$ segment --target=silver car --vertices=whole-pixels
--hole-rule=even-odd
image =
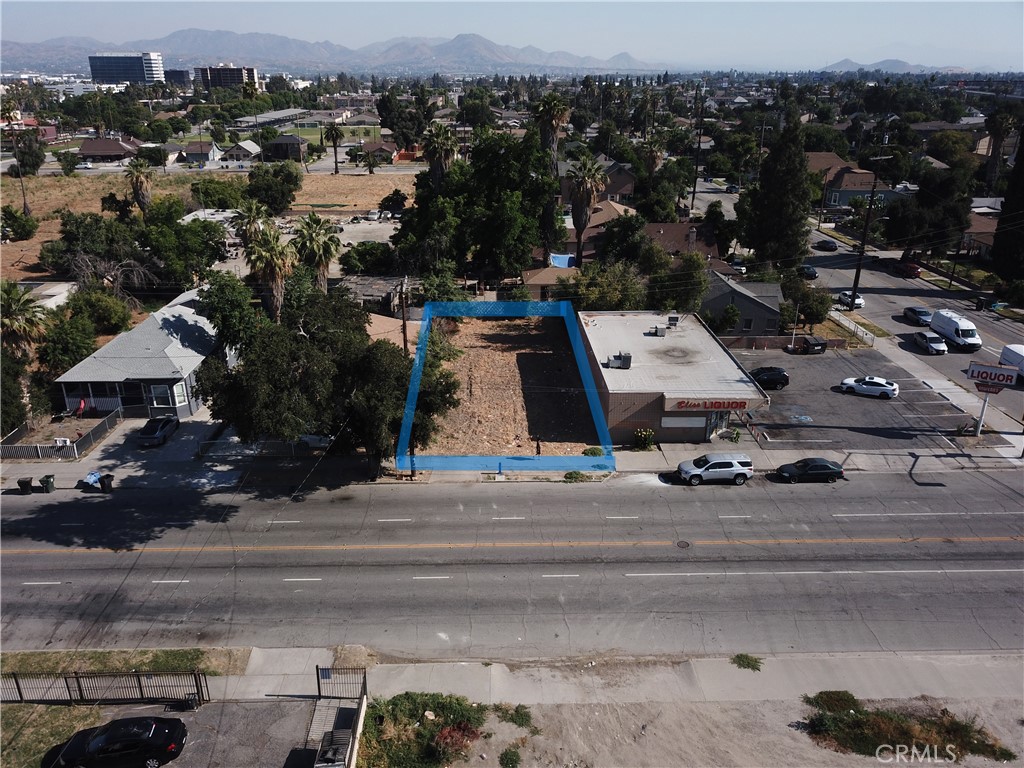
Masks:
[[[681,479],[693,486],[699,485],[706,480],[711,481],[727,481],[738,485],[742,485],[753,476],[752,462],[749,456],[745,454],[706,454],[691,460],[683,461],[678,464],[677,470]]]
[[[914,343],[923,350],[931,355],[939,355],[948,353],[948,348],[943,339],[936,333],[929,331],[918,331],[913,336]]]

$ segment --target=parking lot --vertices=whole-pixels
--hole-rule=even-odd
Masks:
[[[790,373],[790,385],[781,391],[771,392],[771,406],[752,413],[761,446],[766,449],[804,450],[811,455],[816,448],[823,450],[876,450],[892,449],[947,450],[956,446],[957,431],[972,421],[972,416],[955,407],[944,397],[873,349],[831,350],[822,355],[793,355],[781,350],[748,350],[736,352],[738,359],[749,370],[761,366],[781,366]],[[841,393],[838,386],[842,379],[866,375],[883,377],[899,384],[899,396],[891,400]],[[997,435],[985,435],[986,444],[999,445],[1004,441]]]

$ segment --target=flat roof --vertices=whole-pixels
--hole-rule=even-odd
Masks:
[[[729,352],[700,321],[691,314],[663,314],[651,312],[580,312],[581,327],[600,366],[600,374],[609,393],[659,392],[670,398],[701,398],[745,399],[755,408],[757,400],[768,404],[768,398]],[[632,356],[630,369],[607,367],[608,358],[627,352]],[[665,336],[659,336],[651,330],[656,326],[665,328]],[[676,327],[669,327],[669,316],[679,318]]]

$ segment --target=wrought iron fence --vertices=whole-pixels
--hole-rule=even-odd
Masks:
[[[0,701],[7,703],[25,702],[32,703],[111,703],[177,701],[198,706],[211,700],[206,673],[193,671],[186,672],[75,673],[63,674],[32,674],[6,673],[0,676]]]
[[[324,698],[358,699],[367,694],[366,668],[343,668],[320,667],[318,664],[316,668],[318,696]]]
[[[68,460],[77,459],[115,427],[124,417],[122,411],[118,409],[110,413],[91,429],[73,442],[56,441],[52,444],[0,444],[0,459],[57,459]],[[17,440],[31,432],[26,424],[4,439],[6,440]]]

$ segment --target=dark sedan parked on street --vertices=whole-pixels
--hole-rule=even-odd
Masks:
[[[804,481],[822,481],[834,484],[838,479],[845,479],[845,474],[842,466],[833,461],[822,458],[805,458],[791,464],[782,465],[775,472],[781,480],[793,484]]]
[[[136,436],[139,446],[147,447],[163,445],[179,426],[179,418],[172,416],[149,419]]]
[[[75,733],[61,749],[56,761],[55,766],[78,766],[82,768],[127,768],[132,765],[141,768],[157,768],[179,757],[187,739],[186,725],[178,718],[146,717],[137,717],[114,720],[100,727],[86,729]]]

